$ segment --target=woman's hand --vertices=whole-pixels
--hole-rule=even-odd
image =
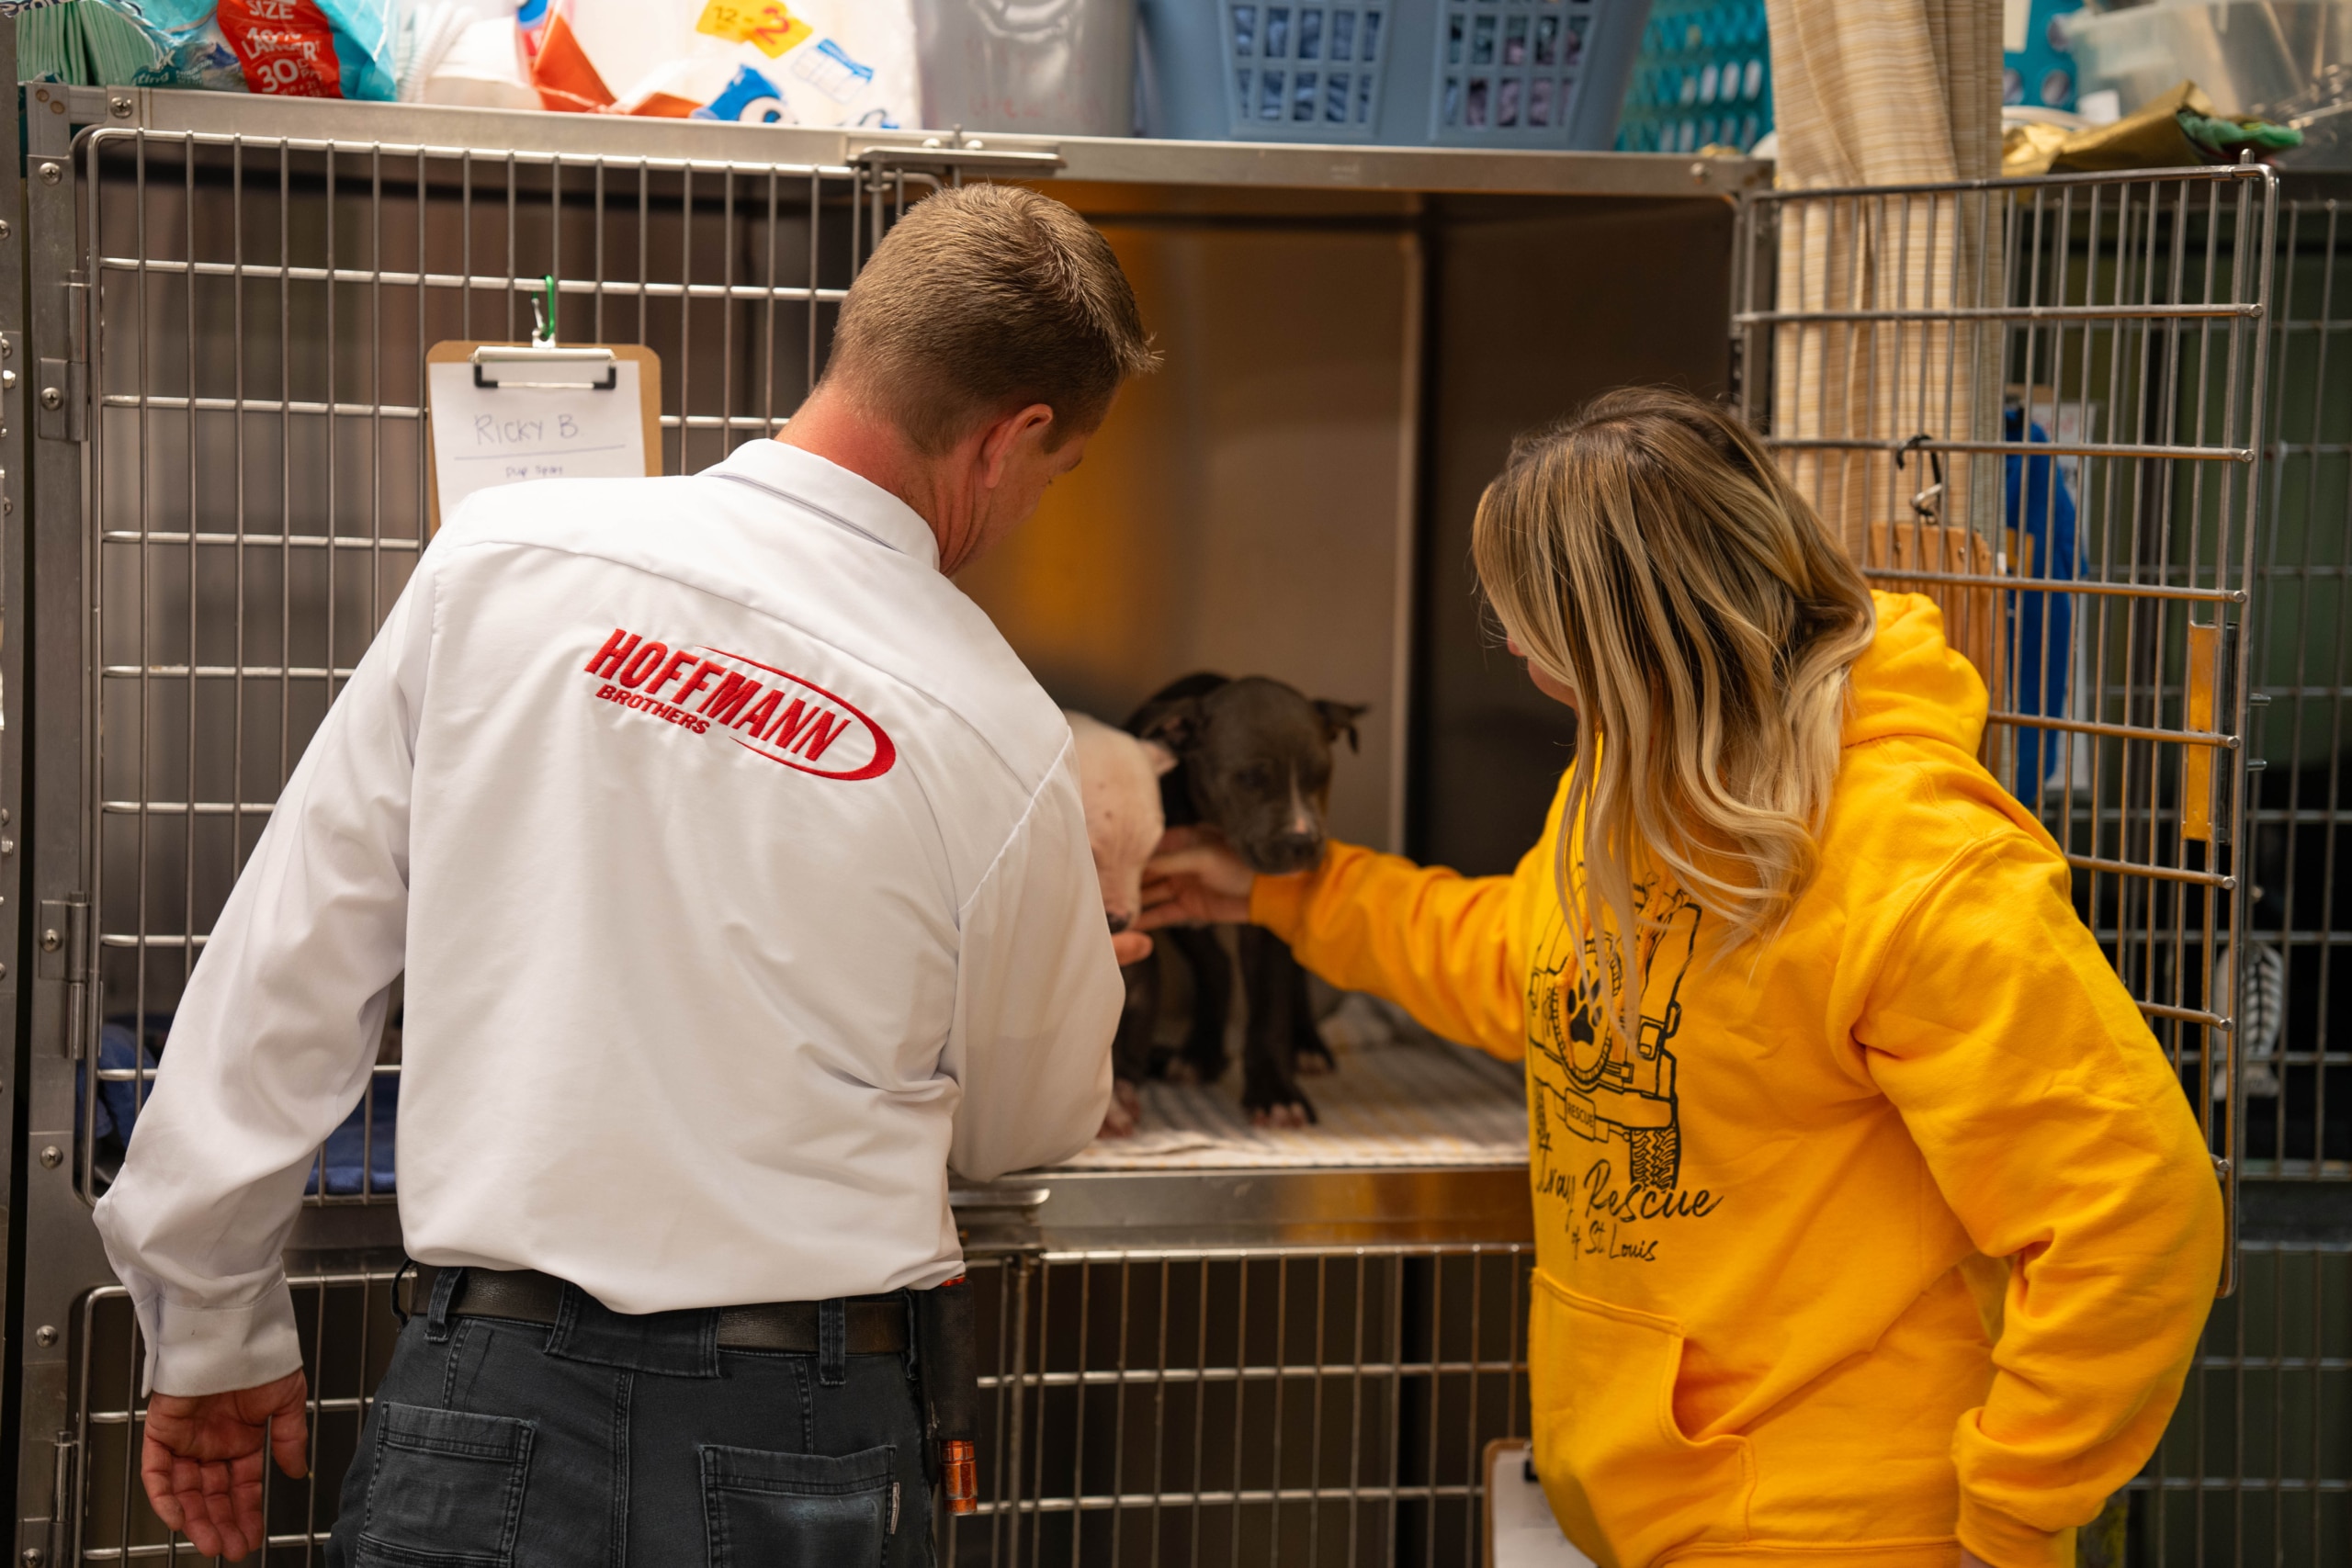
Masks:
[[[1214,829],[1182,827],[1168,830],[1145,871],[1144,908],[1135,929],[1148,931],[1176,925],[1248,922],[1250,893],[1258,874]]]

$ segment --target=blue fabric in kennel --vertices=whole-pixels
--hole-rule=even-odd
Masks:
[[[379,1073],[373,1077],[367,1097],[326,1138],[323,1147],[324,1189],[329,1196],[394,1193],[398,1075]],[[127,1077],[100,1077],[93,1132],[102,1150],[112,1142],[117,1158],[130,1140],[141,1104],[153,1085],[143,1088]],[[155,1047],[140,1040],[128,1019],[102,1025],[98,1057],[101,1073],[129,1072],[133,1066],[152,1070],[158,1065]],[[168,1035],[169,1015],[148,1015],[149,1041]],[[321,1165],[314,1162],[304,1189],[308,1195],[320,1192]],[[85,1086],[77,1081],[77,1113]],[[372,1104],[372,1134],[366,1117]]]
[[[2022,541],[2030,541],[2030,562],[2011,561],[2009,570],[2047,581],[2074,581],[2078,570],[2076,509],[2071,485],[2052,457],[2010,457],[2005,459],[2007,526]],[[2072,676],[2074,595],[2021,591],[2012,595],[2011,626],[2016,710],[2023,715],[2065,718]],[[2063,769],[2067,753],[2064,732],[2020,724],[2015,729],[2014,794],[2030,806],[2037,802],[2040,786]],[[2004,440],[2018,444],[2048,443],[2051,437],[2040,423],[2028,424],[2021,408],[2005,413]]]

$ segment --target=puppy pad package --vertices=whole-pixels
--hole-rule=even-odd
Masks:
[[[92,85],[154,86],[255,92],[288,96],[386,100],[394,97],[395,0],[79,0],[72,6],[45,7],[28,64],[36,79],[86,81]],[[70,53],[47,48],[48,38],[71,26]]]
[[[910,0],[550,0],[548,24],[535,62],[548,107],[594,107],[619,112],[775,124],[889,127],[912,123],[917,96]],[[604,104],[557,102],[549,85],[573,99],[605,98]]]

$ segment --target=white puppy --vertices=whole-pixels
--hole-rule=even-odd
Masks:
[[[1073,733],[1086,823],[1109,928],[1114,933],[1129,929],[1140,914],[1143,870],[1165,829],[1159,778],[1177,765],[1175,753],[1159,741],[1140,739],[1080,712],[1063,710]]]
[[[1159,778],[1177,765],[1176,753],[1159,741],[1141,739],[1078,711],[1063,710],[1072,730],[1085,818],[1108,926],[1114,934],[1128,931],[1141,913],[1143,871],[1165,830]],[[1107,1137],[1132,1134],[1141,1114],[1136,1086],[1119,1081],[1102,1130]],[[1136,987],[1129,985],[1129,1006],[1135,1006]]]

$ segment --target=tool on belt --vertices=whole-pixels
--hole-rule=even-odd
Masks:
[[[967,1277],[960,1275],[933,1289],[910,1292],[916,1312],[918,1371],[939,1469],[941,1488],[950,1514],[967,1515],[976,1512],[978,1504],[976,1447],[979,1423],[975,1297]]]

